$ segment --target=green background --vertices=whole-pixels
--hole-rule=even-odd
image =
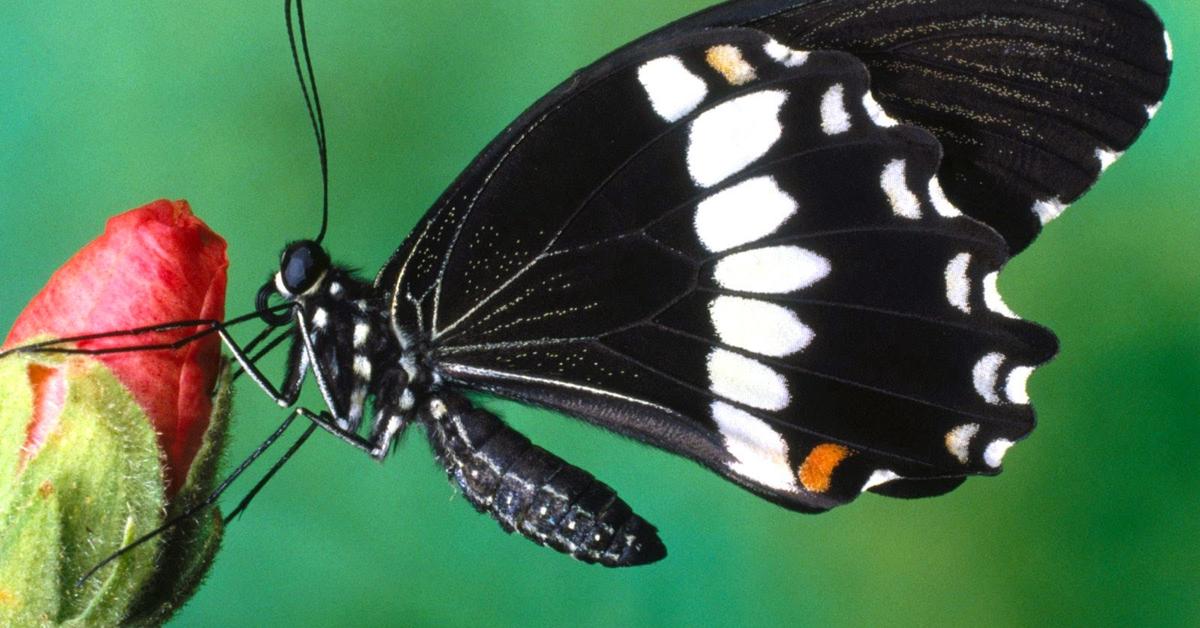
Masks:
[[[872,496],[819,518],[794,514],[755,498],[690,463],[552,414],[503,403],[490,404],[536,440],[608,481],[660,529],[672,554],[659,565],[621,572],[588,567],[504,534],[455,495],[416,433],[381,467],[319,433],[230,530],[214,571],[176,625],[808,625],[948,625],[1110,624],[1195,625],[1200,622],[1200,481],[1195,466],[1200,435],[1200,215],[1196,202],[1200,8],[1188,0],[1154,0],[1174,35],[1177,68],[1168,101],[1142,141],[1003,275],[1002,287],[1015,310],[1054,329],[1062,340],[1062,355],[1030,382],[1041,423],[1033,438],[1012,450],[1001,478],[973,480],[948,497],[911,503]],[[199,214],[228,239],[232,258],[229,313],[248,312],[284,241],[313,233],[320,191],[314,149],[289,61],[279,2],[4,3],[0,10],[0,326],[5,329],[54,268],[101,229],[105,217],[159,197],[188,198]],[[340,261],[374,272],[431,202],[480,148],[527,105],[575,69],[631,38],[705,5],[708,0],[528,0],[436,2],[309,2],[308,18],[331,139],[333,221],[328,245]],[[274,427],[281,413],[248,386],[239,395],[231,460],[244,454]]]

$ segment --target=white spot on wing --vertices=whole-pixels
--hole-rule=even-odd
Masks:
[[[847,132],[851,127],[851,120],[845,105],[845,90],[843,84],[835,84],[827,90],[822,99],[821,106],[822,130],[828,135],[835,135]]]
[[[712,416],[724,439],[725,448],[735,460],[729,464],[731,470],[758,483],[778,490],[793,491],[798,490],[788,457],[788,447],[781,435],[760,419],[736,407],[718,401],[711,404]]]
[[[1006,357],[1001,353],[990,353],[979,360],[973,368],[972,374],[975,391],[989,404],[998,405],[1001,401],[996,390],[998,372]]]
[[[312,323],[315,328],[325,328],[328,322],[328,314],[324,308],[317,308],[312,317]]]
[[[887,164],[881,177],[881,184],[895,214],[901,217],[914,220],[921,218],[919,199],[909,188],[906,177],[906,160],[896,159]]]
[[[757,240],[772,233],[796,212],[798,206],[795,200],[781,189],[772,177],[758,177],[747,180],[713,195],[698,204],[695,219],[695,228],[701,242],[709,251],[719,252]]]
[[[1027,381],[1035,370],[1034,367],[1026,366],[1019,366],[1012,369],[1007,378],[1005,388],[1005,395],[1011,402],[1019,404],[1028,404],[1030,400],[1027,390]]]
[[[995,469],[1000,466],[1005,455],[1008,450],[1014,443],[1006,439],[998,439],[989,443],[984,452],[984,462]]]
[[[772,303],[738,297],[720,296],[710,304],[710,315],[718,336],[722,343],[766,356],[783,357],[796,353],[806,348],[814,338],[814,333],[788,308]]]
[[[1111,167],[1124,153],[1105,150],[1107,149],[1098,148],[1095,153],[1097,159],[1100,163],[1100,168],[1102,173]]]
[[[945,443],[947,449],[960,463],[967,464],[969,460],[969,447],[971,441],[979,431],[980,427],[978,423],[959,425],[946,434]]]
[[[879,127],[892,127],[900,124],[897,120],[891,117],[875,99],[869,91],[863,96],[863,105],[869,116]]]
[[[778,294],[794,292],[812,285],[824,278],[832,271],[828,260],[813,252],[797,246],[776,246],[749,250],[727,256],[718,262],[713,275],[718,284],[726,289],[745,292]]]
[[[750,358],[722,349],[715,349],[708,355],[707,366],[711,389],[715,394],[755,408],[776,411],[786,408],[791,400],[784,377],[772,369]]]
[[[880,469],[873,472],[864,484],[861,491],[865,492],[875,487],[900,478],[901,476],[890,470]]]
[[[638,69],[638,77],[648,95],[654,111],[667,122],[674,122],[688,115],[698,107],[707,95],[708,89],[705,82],[687,69],[678,57],[670,56],[655,59],[644,64]]]
[[[1039,200],[1034,203],[1032,210],[1038,217],[1043,225],[1047,224],[1057,218],[1066,210],[1067,206],[1058,199],[1049,199],[1047,200]]]
[[[970,293],[970,285],[968,275],[968,270],[971,259],[970,253],[961,253],[952,259],[947,266],[945,272],[945,278],[947,294],[947,298],[950,304],[965,313],[970,313],[969,297]]]
[[[764,155],[780,138],[783,130],[779,118],[780,111],[787,98],[787,92],[772,90],[752,93],[721,104],[704,112],[692,123],[687,158],[689,171],[694,181],[702,187],[710,187],[739,172]]]
[[[353,335],[353,345],[356,347],[361,347],[365,345],[370,333],[370,328],[368,324],[361,322],[355,324]]]
[[[962,216],[962,212],[954,205],[949,200],[946,196],[938,178],[935,176],[929,181],[929,193],[934,208],[937,213],[943,217],[948,218],[953,218]]]
[[[1009,318],[1016,319],[1020,318],[1016,313],[1012,311],[1004,301],[998,289],[998,279],[999,271],[987,274],[983,279],[984,297],[985,304],[989,310]]]
[[[797,50],[787,47],[772,38],[764,47],[764,51],[773,59],[777,62],[787,67],[796,67],[805,63],[808,59],[809,53],[805,51]]]

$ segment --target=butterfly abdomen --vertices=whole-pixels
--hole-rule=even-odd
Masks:
[[[491,413],[472,407],[469,401],[457,395],[445,394],[429,399],[422,412],[432,447],[451,478],[477,510],[493,516],[507,532],[517,532],[542,545],[548,546],[583,561],[608,566],[631,566],[657,561],[667,553],[653,526],[640,517],[606,484],[530,442]]]

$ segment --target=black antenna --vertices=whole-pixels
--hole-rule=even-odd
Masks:
[[[322,191],[323,195],[321,228],[315,240],[318,244],[322,242],[327,230],[329,209],[329,181],[326,136],[321,105],[307,40],[302,0],[295,0],[300,34],[300,48],[303,52],[304,60],[304,67],[307,71],[307,81],[301,63],[293,27],[291,12],[292,0],[285,0],[284,5],[286,24],[291,51],[295,67],[317,142],[322,178]]]

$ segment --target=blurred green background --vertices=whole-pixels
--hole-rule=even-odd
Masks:
[[[1060,334],[1063,354],[1030,383],[1041,427],[1010,454],[1002,477],[973,480],[948,497],[911,503],[872,496],[819,518],[799,515],[768,504],[687,462],[555,415],[505,403],[489,404],[542,444],[609,482],[660,529],[672,553],[662,564],[636,570],[610,571],[583,565],[505,534],[456,496],[417,433],[382,467],[319,433],[233,527],[207,583],[174,625],[870,625],[1197,625],[1200,621],[1200,474],[1195,470],[1200,434],[1200,206],[1195,198],[1200,165],[1195,144],[1200,123],[1200,6],[1181,0],[1153,0],[1174,35],[1177,70],[1165,107],[1142,141],[1005,273],[1001,283],[1012,307]],[[125,2],[2,3],[0,16],[0,326],[6,328],[55,267],[101,230],[107,216],[159,197],[185,198],[229,242],[232,259],[229,313],[248,312],[284,241],[313,233],[320,192],[315,152],[290,62],[279,2]],[[529,0],[433,2],[310,2],[307,15],[331,141],[333,222],[328,245],[341,261],[375,272],[430,203],[484,144],[532,101],[582,65],[639,34],[706,5],[709,0]],[[281,413],[249,386],[239,395],[231,459],[239,459],[274,427]]]

